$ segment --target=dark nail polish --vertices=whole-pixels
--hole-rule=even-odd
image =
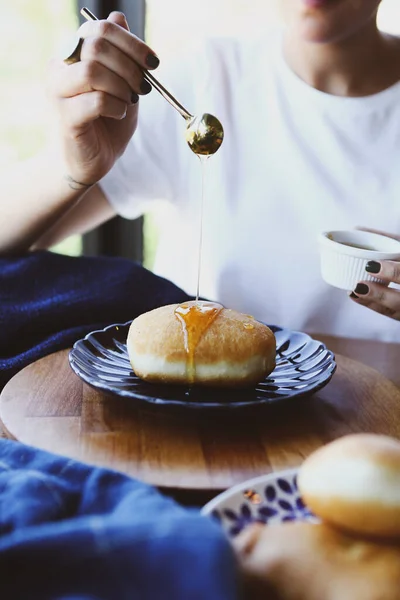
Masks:
[[[379,273],[381,269],[381,265],[379,262],[373,261],[369,261],[366,266],[365,269],[368,273],[372,273],[375,274]]]
[[[137,93],[133,92],[132,91],[131,98],[131,102],[133,105],[137,103],[139,101],[139,97]]]
[[[369,292],[369,288],[366,284],[360,283],[358,283],[354,291],[355,291],[356,294],[361,295],[367,295]]]
[[[354,292],[351,292],[349,296],[351,298],[358,298]]]
[[[155,55],[151,53],[149,53],[146,58],[146,65],[149,67],[154,69],[158,67],[160,63],[160,62],[159,58]]]
[[[152,88],[151,84],[148,82],[149,81],[143,80],[140,87],[140,90],[142,94],[147,94],[151,92]]]

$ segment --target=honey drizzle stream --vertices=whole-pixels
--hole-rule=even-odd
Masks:
[[[216,318],[222,309],[221,305],[216,303],[199,301],[200,291],[201,266],[202,252],[204,210],[206,190],[206,162],[209,156],[197,154],[201,164],[202,183],[202,187],[200,211],[200,227],[199,232],[197,284],[196,300],[179,305],[175,310],[175,315],[181,323],[184,337],[184,341],[187,358],[186,363],[186,374],[189,384],[195,383],[196,377],[195,360],[195,352],[201,338],[211,324]]]
[[[196,300],[196,304],[200,303],[199,302],[200,282],[201,270],[202,246],[203,234],[203,226],[204,210],[205,198],[206,186],[205,188],[206,180],[206,163],[209,157],[205,155],[197,155],[201,163],[202,183],[202,191],[200,213],[200,228],[199,235],[198,258],[197,285]]]
[[[223,308],[220,304],[209,302],[197,302],[187,302],[176,307],[175,314],[182,326],[184,337],[185,348],[187,356],[186,369],[187,377],[190,384],[194,384],[196,377],[196,373],[194,357],[197,346],[201,338]]]

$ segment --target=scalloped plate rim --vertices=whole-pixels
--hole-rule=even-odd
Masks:
[[[324,343],[311,337],[309,334],[295,330],[274,325],[267,325],[273,329],[274,333],[278,331],[288,332],[292,336],[298,334],[308,339],[319,343],[326,351],[331,362],[325,372],[323,379],[316,384],[314,388],[304,391],[300,390],[292,392],[290,395],[266,399],[258,399],[251,401],[241,401],[228,403],[208,402],[194,402],[160,398],[155,396],[151,397],[147,395],[135,392],[131,390],[118,390],[114,389],[109,385],[91,377],[81,371],[75,363],[74,351],[85,341],[90,341],[91,336],[104,333],[112,329],[129,327],[132,322],[132,319],[124,323],[117,323],[111,324],[100,329],[93,330],[74,343],[68,357],[70,366],[76,375],[89,385],[108,394],[114,395],[125,398],[136,399],[149,405],[171,406],[185,408],[189,408],[193,410],[208,409],[237,410],[275,404],[281,402],[287,401],[293,398],[299,398],[316,393],[330,382],[337,368],[334,353],[326,347]]]

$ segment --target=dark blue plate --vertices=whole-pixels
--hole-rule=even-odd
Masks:
[[[313,339],[306,334],[270,325],[275,334],[277,345],[276,368],[268,377],[253,388],[239,389],[228,389],[151,384],[139,379],[132,370],[129,360],[126,343],[130,322],[124,324],[112,325],[100,331],[95,331],[75,343],[69,355],[69,362],[75,373],[84,381],[93,387],[112,394],[153,404],[202,409],[209,408],[246,408],[273,403],[313,393],[325,386],[330,380],[336,368],[334,356],[322,342]]]

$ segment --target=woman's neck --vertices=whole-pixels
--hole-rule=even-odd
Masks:
[[[319,90],[333,95],[344,96],[365,96],[380,92],[400,80],[400,40],[379,31],[375,22],[346,40],[333,43],[314,43],[305,41],[288,34],[285,39],[284,50],[286,60],[291,69],[302,79],[311,86]]]

